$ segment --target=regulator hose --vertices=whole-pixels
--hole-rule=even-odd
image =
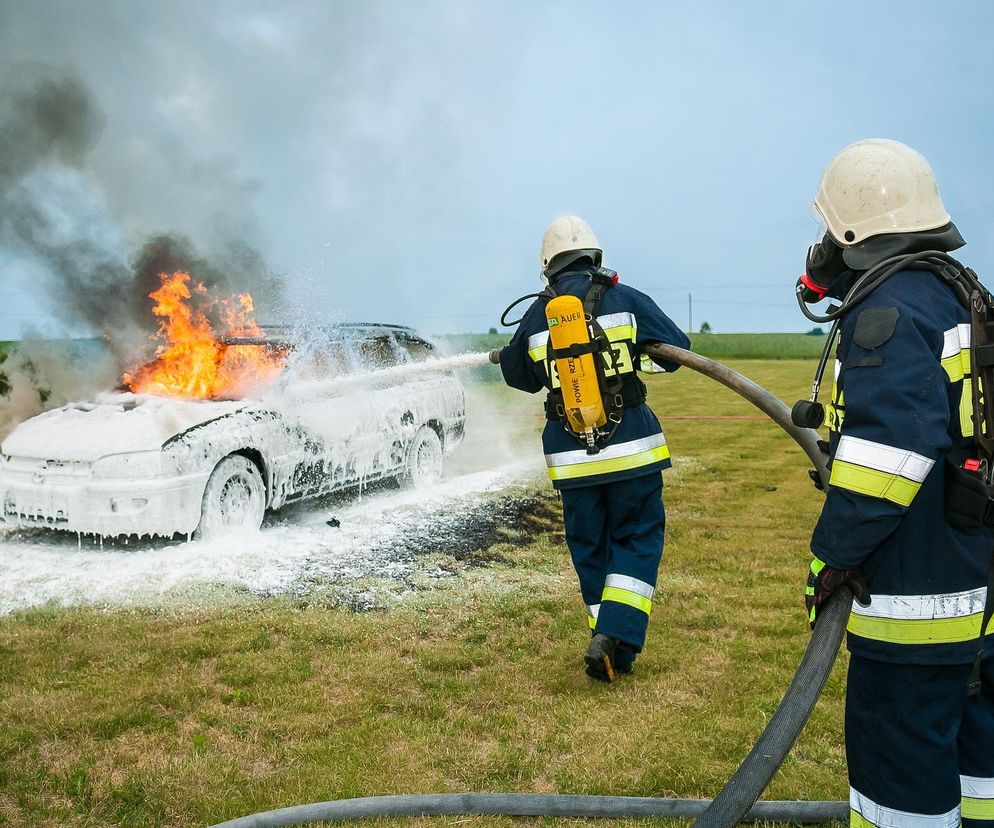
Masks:
[[[347,820],[407,816],[472,815],[545,816],[575,818],[694,818],[701,828],[729,828],[743,821],[818,823],[848,820],[849,804],[843,801],[757,801],[789,752],[810,715],[834,664],[844,634],[853,596],[846,587],[835,594],[819,612],[819,619],[804,655],[781,702],[749,754],[714,800],[645,797],[477,793],[378,796],[294,806],[245,816],[217,824],[212,828],[270,828]],[[643,350],[651,356],[691,368],[725,385],[758,407],[795,439],[814,464],[824,484],[828,479],[825,455],[818,446],[816,432],[793,425],[788,407],[768,391],[724,365],[672,345],[649,345]]]

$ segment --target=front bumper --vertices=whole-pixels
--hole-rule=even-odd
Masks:
[[[43,527],[103,536],[154,535],[169,537],[177,533],[192,533],[200,522],[202,496],[209,473],[149,478],[95,478],[77,469],[74,474],[51,474],[41,470],[13,469],[9,463],[0,472],[0,504],[3,521],[10,526]]]

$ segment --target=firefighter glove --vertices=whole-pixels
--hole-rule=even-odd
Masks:
[[[811,562],[805,593],[805,602],[810,625],[814,630],[818,610],[841,585],[848,585],[852,591],[857,602],[864,606],[870,605],[870,593],[861,569],[842,570],[828,565],[816,557]]]

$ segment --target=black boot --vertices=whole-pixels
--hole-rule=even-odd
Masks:
[[[627,675],[633,673],[633,666],[637,655],[635,648],[625,642],[619,641],[616,647],[613,659],[613,666],[616,673]]]
[[[586,664],[586,672],[588,676],[598,680],[610,683],[614,681],[616,677],[614,662],[615,651],[618,643],[616,639],[597,633],[592,638],[584,659]]]

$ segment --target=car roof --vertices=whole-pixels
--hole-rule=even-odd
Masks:
[[[351,322],[325,325],[301,327],[286,325],[262,325],[263,336],[235,337],[221,337],[220,341],[227,345],[253,344],[290,345],[313,339],[315,334],[329,341],[358,341],[392,335],[400,339],[428,342],[411,327],[388,323]]]

